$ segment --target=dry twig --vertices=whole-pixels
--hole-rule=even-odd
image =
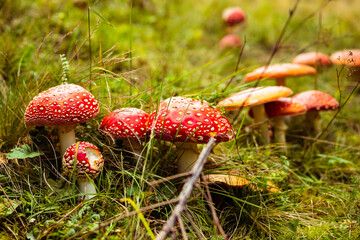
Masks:
[[[181,218],[181,213],[186,209],[186,205],[187,201],[190,197],[191,192],[201,173],[205,162],[209,155],[213,145],[215,144],[214,138],[211,138],[209,142],[203,149],[197,161],[191,171],[192,175],[188,179],[184,185],[182,190],[179,196],[179,201],[166,223],[156,238],[156,240],[165,240],[167,236],[175,225],[178,219]]]

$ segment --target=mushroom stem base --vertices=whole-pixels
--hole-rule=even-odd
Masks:
[[[281,150],[286,153],[287,151],[286,138],[286,134],[285,134],[288,127],[284,121],[284,118],[282,117],[275,117],[274,120],[274,130],[277,143],[279,143]]]
[[[252,108],[253,111],[255,124],[257,123],[260,124],[260,128],[265,145],[270,144],[270,139],[268,127],[268,118],[266,114],[265,109],[263,104],[258,105],[254,106]]]
[[[92,198],[95,197],[97,192],[96,189],[95,185],[90,181],[79,181],[78,179],[77,183],[78,182],[80,193],[85,194],[84,199],[87,200]]]
[[[179,157],[177,162],[178,170],[179,173],[182,173],[190,171],[196,162],[199,156],[199,151],[196,144],[194,143],[183,143],[181,144],[176,144],[177,148],[177,156]]]
[[[60,144],[60,148],[61,156],[63,156],[67,149],[69,147],[73,144],[76,143],[75,130],[75,125],[67,125],[65,126],[60,126],[58,130]]]

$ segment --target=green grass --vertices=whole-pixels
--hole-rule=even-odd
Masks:
[[[131,204],[121,199],[130,198],[140,209],[177,198],[184,178],[178,178],[153,186],[151,182],[176,174],[176,156],[166,143],[156,140],[149,141],[145,149],[145,159],[140,161],[131,157],[125,149],[100,134],[97,130],[102,118],[114,109],[127,106],[137,107],[149,112],[154,111],[159,101],[175,95],[204,99],[213,104],[230,94],[253,86],[244,83],[243,78],[246,73],[268,62],[281,32],[286,29],[271,63],[288,62],[300,52],[318,50],[328,54],[344,48],[358,48],[359,31],[360,1],[301,1],[296,5],[295,1],[265,0],[242,1],[241,6],[247,14],[247,24],[236,31],[246,44],[236,73],[235,71],[240,49],[219,52],[218,41],[226,32],[220,15],[224,8],[238,4],[238,1],[169,1],[163,0],[133,1],[132,8],[128,1],[34,1],[4,1],[0,3],[0,138],[0,239],[63,239],[87,237],[97,239],[150,239],[149,232],[158,233],[176,204],[169,204],[143,212],[150,229],[146,229],[139,215],[124,217],[110,224],[109,219],[136,210]],[[257,131],[248,131],[251,121],[246,112],[225,112],[237,134],[236,140],[216,145],[205,166],[205,173],[231,169],[263,191],[255,191],[248,187],[219,191],[228,198],[225,207],[217,212],[225,232],[234,239],[242,237],[250,239],[274,238],[279,239],[356,239],[360,233],[359,218],[360,117],[359,95],[356,91],[344,106],[321,138],[317,140],[307,137],[303,116],[295,117],[288,132],[289,152],[285,157],[276,145],[269,147],[262,146]],[[64,54],[69,62],[69,81],[85,87],[92,92],[100,103],[100,114],[93,120],[79,125],[76,129],[78,140],[91,142],[99,147],[105,158],[105,169],[95,181],[99,191],[97,198],[80,203],[74,184],[65,179],[55,179],[56,159],[59,154],[56,133],[52,128],[26,128],[23,117],[27,104],[38,93],[61,83],[62,72],[60,54]],[[206,239],[220,239],[201,189],[195,188],[188,204],[188,214],[182,216],[189,239],[198,239],[196,227]],[[333,95],[343,103],[351,93],[350,69],[345,68],[337,78],[338,66],[332,66],[317,74],[319,89]],[[288,86],[296,93],[314,88],[314,77],[287,79]],[[265,190],[269,181],[277,185],[282,191],[274,194]],[[335,113],[323,112],[323,128],[333,117]],[[13,149],[18,156],[14,158],[5,158]],[[260,85],[273,85],[272,80],[264,80]],[[295,8],[294,14],[289,19],[289,10]],[[30,147],[19,153],[25,144]],[[98,229],[99,223],[109,224]],[[30,155],[41,151],[42,155]],[[91,41],[89,45],[89,25]]]

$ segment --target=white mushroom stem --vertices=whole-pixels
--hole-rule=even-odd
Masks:
[[[319,113],[319,111],[308,111],[306,114],[306,118],[309,123],[313,129],[314,133],[315,136],[319,134],[321,131],[321,117]]]
[[[89,180],[88,179],[84,180],[80,180],[78,179],[77,181],[79,188],[80,193],[86,195],[84,196],[85,200],[86,200],[90,199],[96,196],[96,192],[97,193],[95,185]]]
[[[137,156],[141,156],[142,150],[143,152],[143,147],[141,143],[140,143],[138,139],[127,139],[123,140],[123,146],[130,150]]]
[[[61,156],[63,156],[68,147],[70,147],[72,144],[76,143],[75,130],[75,126],[77,125],[67,125],[63,126],[59,126],[58,135],[59,133],[60,148]]]
[[[288,127],[285,122],[283,117],[276,117],[273,119],[274,123],[274,131],[277,143],[279,143],[281,148],[284,151],[282,152],[287,152],[286,138],[286,134],[285,134]]]
[[[259,127],[262,134],[263,139],[265,143],[266,144],[270,144],[270,138],[268,128],[268,118],[266,114],[265,109],[263,104],[258,105],[254,106],[252,108],[254,119],[255,124],[260,124],[260,127]]]
[[[287,78],[283,77],[280,77],[282,78],[276,78],[276,85],[279,86],[286,86],[285,83],[285,79]]]
[[[189,142],[185,143],[176,143],[177,148],[177,153],[178,159],[177,164],[179,173],[183,173],[191,170],[198,158],[200,153],[197,147],[197,143],[192,143]]]

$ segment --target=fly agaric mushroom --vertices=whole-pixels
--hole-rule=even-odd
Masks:
[[[324,66],[328,66],[332,65],[332,62],[329,56],[321,52],[305,52],[307,53],[302,53],[296,56],[292,61],[292,63],[299,64],[308,65],[318,67]]]
[[[263,78],[276,79],[276,82],[278,86],[285,86],[285,79],[288,77],[293,77],[307,75],[312,75],[316,73],[316,69],[312,67],[306,65],[290,63],[278,63],[280,64],[275,64],[258,68],[253,71],[249,73],[245,76],[245,82],[255,81]]]
[[[288,151],[287,150],[286,143],[286,137],[285,133],[288,127],[284,121],[283,116],[291,116],[303,114],[307,112],[306,106],[299,101],[295,99],[286,97],[283,97],[278,99],[264,104],[266,114],[269,118],[273,118],[274,122],[274,126],[276,139],[281,146],[284,152]],[[249,115],[254,116],[252,111],[250,108]]]
[[[101,171],[104,165],[104,161],[101,153],[96,146],[90,143],[86,142],[77,142],[69,147],[66,151],[63,157],[63,166],[64,174],[70,177],[75,176],[77,180],[79,187],[80,193],[86,194],[85,199],[90,199],[96,195],[96,188],[92,181]]]
[[[97,101],[92,94],[82,87],[74,84],[63,84],[49,89],[40,93],[34,97],[27,107],[24,118],[26,126],[56,126],[58,129],[60,143],[61,155],[63,155],[67,148],[76,142],[75,131],[76,124],[88,121],[96,116],[99,111],[99,106]]]
[[[139,109],[133,108],[123,108],[119,109],[116,109],[106,116],[105,116],[100,125],[99,130],[101,133],[106,134],[115,139],[123,140],[123,145],[127,148],[132,150],[135,154],[140,155],[143,148],[142,143],[145,139],[146,135],[147,123],[149,118],[149,114]]]
[[[344,65],[350,68],[352,68],[353,72],[351,73],[352,77],[355,81],[359,81],[360,79],[360,49],[348,49],[346,50],[338,51],[332,54],[330,57],[334,65],[335,64],[340,65]]]
[[[219,47],[221,50],[235,48],[239,47],[243,44],[242,43],[240,39],[237,35],[233,34],[228,34],[222,38],[219,43]]]
[[[330,57],[333,64],[341,65],[345,65],[351,67],[355,67],[360,66],[360,49],[347,49],[339,51],[338,51],[332,54],[331,55]]]
[[[316,135],[321,132],[321,118],[318,111],[335,110],[338,108],[339,104],[335,98],[328,94],[320,91],[314,90],[310,90],[308,91],[302,92],[295,95],[292,98],[299,101],[305,105],[307,109],[306,117],[308,121],[312,127]]]
[[[265,144],[270,144],[270,139],[268,129],[268,118],[265,112],[264,103],[270,102],[275,100],[281,97],[285,97],[290,95],[293,93],[291,89],[283,86],[271,86],[267,87],[263,87],[251,88],[234,94],[218,103],[217,106],[221,107],[225,107],[226,110],[232,110],[244,107],[251,107],[254,115],[254,123],[260,123],[260,128]]]
[[[237,25],[245,21],[246,15],[245,17],[245,12],[239,7],[229,7],[231,8],[226,8],[222,13],[222,18],[225,23],[229,26],[231,27],[235,25]]]
[[[217,142],[225,142],[231,140],[234,136],[232,128],[228,120],[222,116],[220,110],[214,107],[211,107],[208,102],[182,97],[173,97],[165,100],[161,101],[157,110],[150,114],[148,132],[153,132],[155,138],[167,141],[175,142],[176,146],[181,148],[182,151],[177,163],[179,173],[185,172],[191,169],[197,160],[199,152],[196,144],[207,143],[213,136]]]

